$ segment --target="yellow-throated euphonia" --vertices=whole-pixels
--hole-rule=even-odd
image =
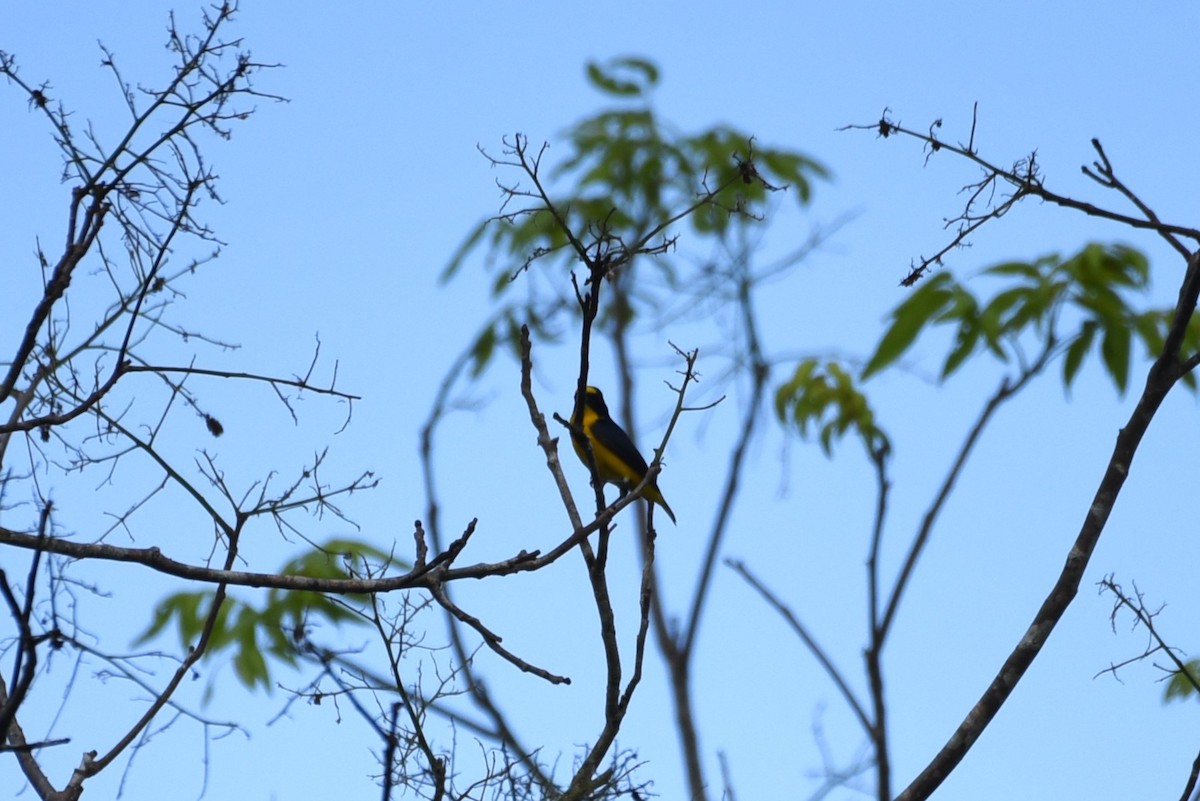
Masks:
[[[592,386],[587,386],[582,411],[582,422],[573,418],[572,423],[584,433],[590,443],[599,477],[602,482],[615,484],[624,490],[631,490],[642,481],[649,469],[646,462],[624,430],[611,418],[600,390]],[[660,505],[675,524],[675,516],[657,486],[656,481],[651,481],[644,491],[643,498]],[[585,465],[589,465],[588,453],[582,443],[572,436],[572,440],[576,453]]]

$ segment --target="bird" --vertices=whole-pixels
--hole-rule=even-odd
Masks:
[[[572,425],[586,436],[594,457],[596,471],[601,482],[615,484],[624,491],[632,490],[643,480],[648,470],[648,465],[626,432],[611,418],[601,391],[593,386],[587,386],[582,407],[582,421],[573,417]],[[677,519],[658,488],[656,480],[652,480],[643,492],[644,499],[660,505],[675,525]],[[590,462],[586,447],[579,437],[573,435],[572,442],[579,459],[590,469]]]

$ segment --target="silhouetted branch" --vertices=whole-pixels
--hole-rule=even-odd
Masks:
[[[981,157],[974,148],[975,120],[974,116],[968,145],[953,145],[937,138],[932,127],[925,133],[902,126],[891,118],[886,108],[879,122],[863,125],[846,125],[841,130],[872,130],[884,138],[894,135],[909,137],[922,141],[930,153],[944,150],[966,159],[982,169],[985,176],[978,182],[964,187],[969,197],[964,213],[946,221],[946,227],[957,226],[956,233],[949,243],[930,257],[922,257],[901,282],[905,286],[912,285],[952,250],[960,246],[984,223],[1000,217],[1024,197],[1035,197],[1049,203],[1135,228],[1154,231],[1163,237],[1186,259],[1190,251],[1178,241],[1184,237],[1200,244],[1200,229],[1164,223],[1114,175],[1111,164],[1097,139],[1091,141],[1100,158],[1091,168],[1083,167],[1083,172],[1105,187],[1115,189],[1135,204],[1144,217],[1132,216],[1059,194],[1046,188],[1034,152],[1005,169]],[[973,205],[986,193],[991,196],[981,211],[976,211]],[[993,193],[1000,185],[1009,189],[996,203]]]
[[[865,709],[853,692],[847,682],[831,659],[791,609],[786,605],[750,571],[743,562],[736,560],[726,560],[726,564],[742,577],[788,624],[814,656],[838,689],[862,726],[866,734],[871,735],[873,724]]]
[[[1132,596],[1126,593],[1110,574],[1099,582],[1101,589],[1112,594],[1115,599],[1110,619],[1115,632],[1118,613],[1124,608],[1129,610],[1135,618],[1135,627],[1140,626],[1145,629],[1150,642],[1143,653],[1117,665],[1112,665],[1104,671],[1115,675],[1119,667],[1146,659],[1158,652],[1166,654],[1173,664],[1172,668],[1160,668],[1172,675],[1181,675],[1189,682],[1196,693],[1200,695],[1200,682],[1171,646],[1165,641],[1154,624],[1154,619],[1161,610],[1152,611],[1146,607],[1143,594],[1134,582]]]
[[[922,519],[921,525],[907,551],[901,571],[891,592],[877,630],[878,639],[881,645],[886,639],[915,566],[930,536],[936,521],[955,484],[983,431],[997,410],[1028,384],[1028,382],[1043,370],[1054,353],[1056,342],[1049,336],[1037,359],[1014,378],[1006,377],[985,404],[978,417],[962,444],[948,473]]]
[[[1125,426],[1120,429],[1112,455],[1060,574],[1026,631],[998,671],[994,679],[937,755],[911,784],[897,797],[897,801],[918,801],[929,797],[963,758],[1011,694],[1046,642],[1078,591],[1081,580],[1126,479],[1137,448],[1164,399],[1180,377],[1179,347],[1188,323],[1195,312],[1200,288],[1200,255],[1199,251],[1189,258],[1165,346],[1148,371],[1145,387]]]

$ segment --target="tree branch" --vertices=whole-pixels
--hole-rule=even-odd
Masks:
[[[907,128],[892,120],[886,108],[879,121],[868,125],[848,125],[839,130],[871,130],[886,138],[896,135],[914,138],[924,143],[929,155],[942,150],[955,154],[979,166],[984,172],[984,179],[965,188],[974,190],[965,212],[958,217],[947,221],[947,226],[959,223],[959,229],[951,242],[932,257],[921,259],[900,284],[907,286],[919,280],[930,267],[939,263],[946,254],[960,245],[986,221],[1001,218],[1016,202],[1025,197],[1036,197],[1048,203],[1082,212],[1086,215],[1119,223],[1133,228],[1154,231],[1161,236],[1186,259],[1191,253],[1177,240],[1184,238],[1200,243],[1200,229],[1164,223],[1122,183],[1116,179],[1107,157],[1097,140],[1092,140],[1101,160],[1095,163],[1095,172],[1084,166],[1082,172],[1104,186],[1115,189],[1132,201],[1145,216],[1139,217],[1128,215],[1058,194],[1046,188],[1038,171],[1035,152],[1017,162],[1009,169],[1002,168],[982,158],[974,148],[974,122],[970,144],[956,146],[939,139],[934,132],[941,122],[937,120],[927,133]],[[973,203],[986,191],[991,191],[999,181],[1014,188],[999,204],[988,206],[984,211],[974,212]]]
[[[1200,250],[1190,256],[1164,349],[1149,369],[1144,389],[1126,424],[1118,434],[1112,455],[1060,574],[1026,631],[1005,661],[988,687],[937,755],[898,797],[896,801],[920,801],[929,797],[964,757],[1011,694],[1027,669],[1039,653],[1077,593],[1081,580],[1126,479],[1138,447],[1163,400],[1179,378],[1179,347],[1188,323],[1195,312],[1200,288]]]
[[[866,733],[869,737],[873,730],[873,724],[865,709],[853,692],[839,670],[796,615],[739,560],[726,560],[726,564],[742,577],[766,602],[780,614],[817,660],[838,689],[860,723]]]
[[[878,638],[881,645],[886,639],[915,566],[931,534],[934,525],[959,476],[983,431],[999,407],[1022,389],[1029,381],[1043,370],[1054,352],[1055,344],[1051,338],[1046,343],[1037,360],[1031,365],[1023,369],[1015,381],[1005,377],[985,405],[962,445],[946,477],[943,481],[933,501],[923,517],[921,525],[907,553],[901,571],[889,596],[885,611],[878,627]]]

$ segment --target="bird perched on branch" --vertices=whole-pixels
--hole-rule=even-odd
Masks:
[[[602,394],[596,387],[587,386],[582,409],[582,420],[572,419],[572,424],[586,436],[594,458],[596,471],[601,482],[615,484],[624,491],[632,490],[643,480],[648,470],[647,463],[624,430],[611,418]],[[643,498],[660,505],[673,522],[677,522],[675,516],[654,480],[644,489]],[[573,436],[572,441],[575,451],[583,463],[590,468],[590,463],[586,447],[577,436]]]

